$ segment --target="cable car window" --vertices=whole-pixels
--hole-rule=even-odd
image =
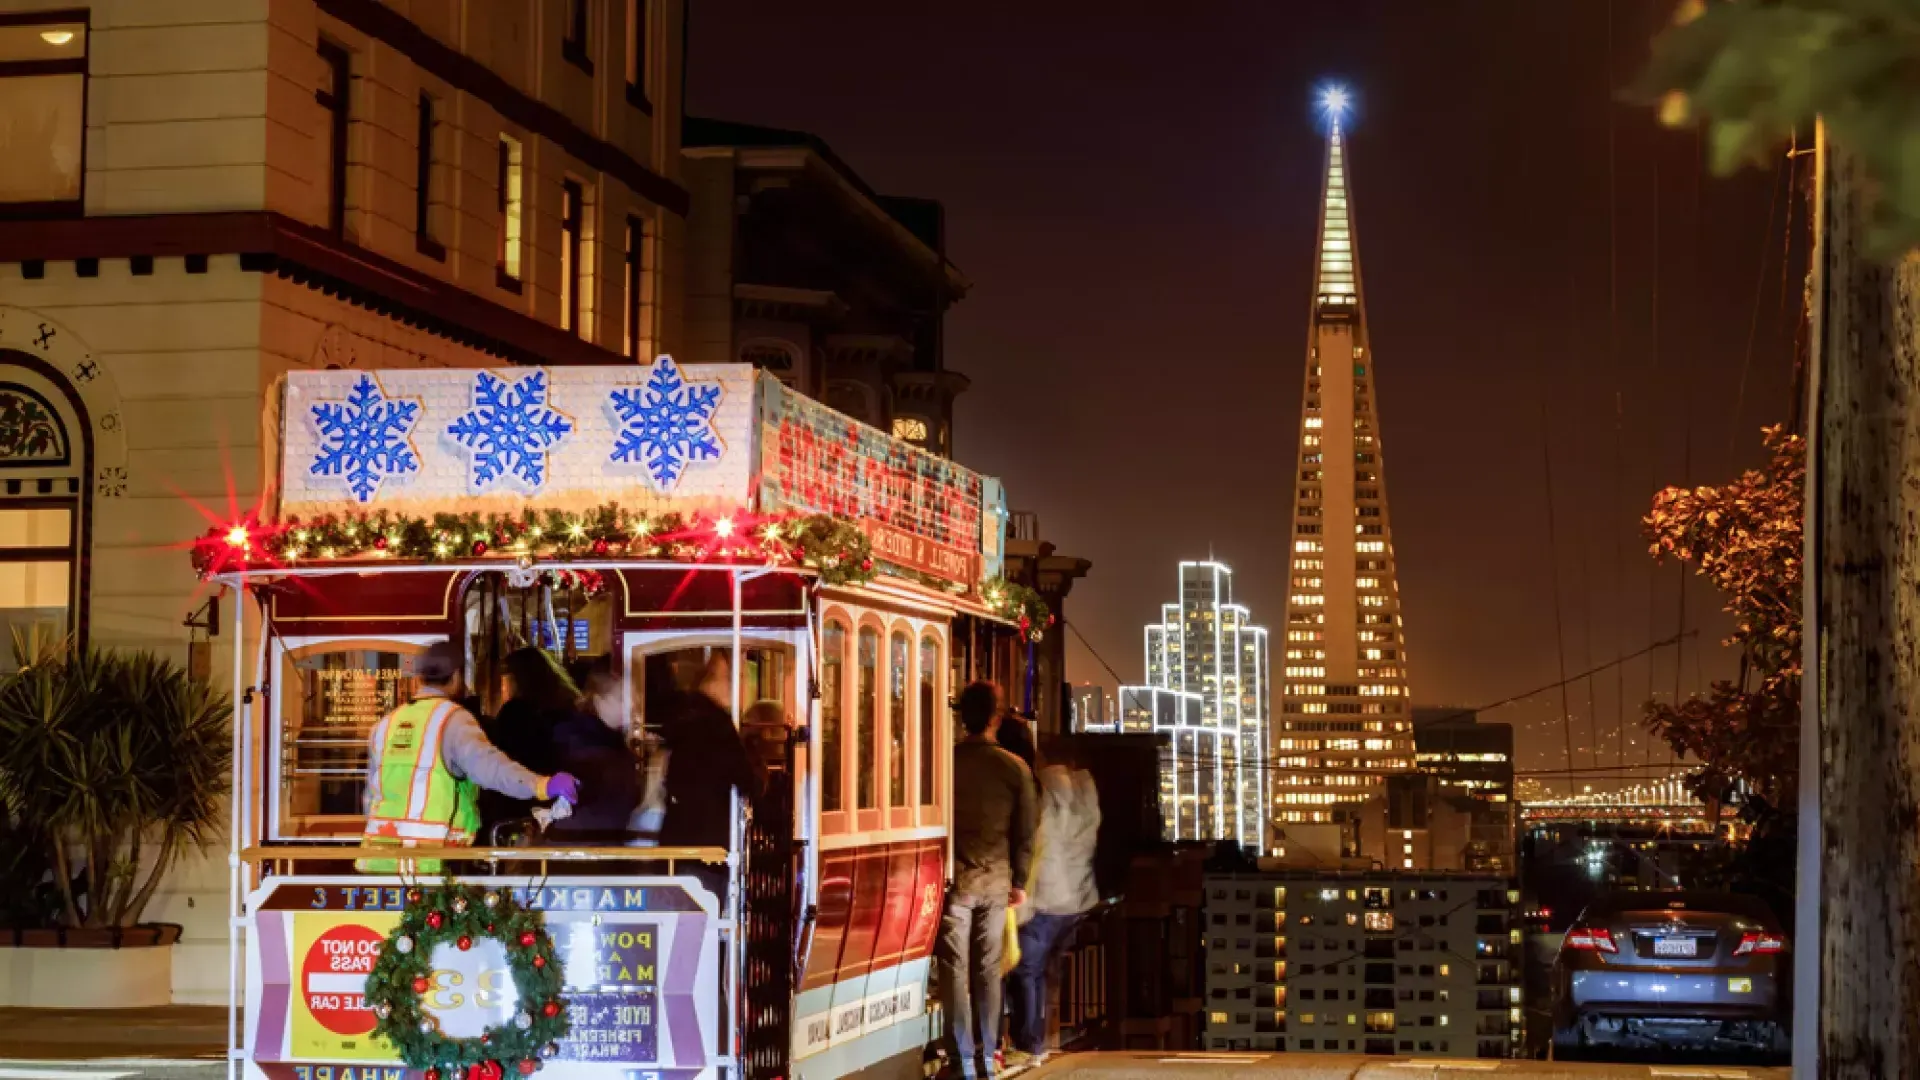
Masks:
[[[878,707],[879,632],[871,628],[861,628],[858,637],[858,692],[855,733],[857,802],[857,809],[874,809],[878,807],[878,795],[876,749],[876,719]]]
[[[890,639],[889,766],[889,807],[901,807],[909,805],[907,789],[909,772],[908,767],[909,700],[908,691],[912,660],[911,640],[906,633],[895,632]]]
[[[936,805],[937,799],[935,774],[938,757],[945,749],[936,738],[936,708],[937,694],[936,683],[939,660],[939,645],[934,637],[925,637],[920,644],[918,696],[919,752],[919,800],[922,805]]]
[[[364,796],[369,740],[373,727],[392,710],[411,699],[417,686],[412,664],[415,645],[350,643],[315,648],[289,657],[280,692],[283,723],[277,764],[280,772],[280,835],[289,836],[357,835],[364,828]]]
[[[821,667],[821,700],[820,704],[822,809],[827,813],[844,809],[843,774],[843,708],[844,668],[847,632],[845,626],[837,622],[827,622],[823,634],[823,653]]]

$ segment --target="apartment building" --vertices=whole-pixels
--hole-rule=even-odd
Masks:
[[[1275,870],[1209,873],[1205,879],[1206,1019],[1204,1046],[1210,1050],[1313,1051],[1420,1057],[1509,1057],[1522,1045],[1521,927],[1516,915],[1518,896],[1501,877],[1469,874]]]
[[[95,644],[146,648],[189,660],[213,643],[185,621],[206,599],[180,544],[258,505],[268,475],[261,419],[278,375],[296,369],[633,363],[680,344],[678,283],[689,197],[679,178],[684,0],[0,0],[0,405],[33,421],[0,429],[0,624],[49,626]],[[192,859],[166,885],[147,916],[186,927],[173,963],[172,1000],[206,1003],[226,1001],[225,860]],[[219,628],[253,639],[257,625]]]

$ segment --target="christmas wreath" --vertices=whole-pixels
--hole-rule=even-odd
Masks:
[[[996,579],[983,584],[981,594],[989,609],[1001,618],[1014,622],[1025,638],[1035,642],[1042,640],[1045,629],[1055,623],[1055,617],[1039,592],[1023,584],[1002,579]]]
[[[426,1080],[499,1080],[509,1068],[525,1077],[558,1053],[557,1041],[569,1031],[561,967],[542,915],[519,904],[510,892],[450,883],[438,888],[410,888],[401,921],[384,944],[366,981],[365,998],[377,1017],[376,1034],[390,1042],[407,1066],[424,1072]],[[465,952],[481,937],[499,940],[507,956],[519,1007],[510,1023],[489,1027],[479,1038],[457,1039],[440,1032],[436,1018],[422,1007],[426,996],[434,991],[432,956],[437,945],[450,944]]]

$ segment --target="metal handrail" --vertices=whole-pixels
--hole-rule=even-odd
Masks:
[[[695,861],[708,864],[725,864],[730,854],[725,847],[697,846],[615,847],[509,847],[358,845],[266,845],[246,848],[240,853],[243,861],[251,863],[277,861],[340,861],[368,859],[415,861],[428,860],[482,862],[515,861],[569,862],[658,862]]]

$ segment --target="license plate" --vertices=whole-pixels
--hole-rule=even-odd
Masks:
[[[1752,989],[1752,979],[1745,977],[1729,977],[1728,982],[1728,990],[1733,993],[1750,993]]]
[[[1654,941],[1654,955],[1659,956],[1693,958],[1696,954],[1695,940],[1690,937],[1656,937]]]

